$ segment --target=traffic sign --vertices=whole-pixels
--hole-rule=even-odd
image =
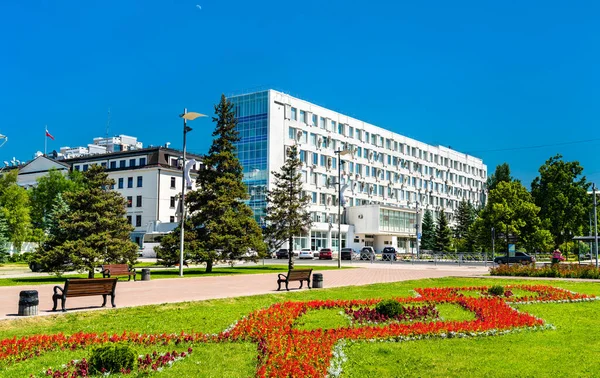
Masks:
[[[418,233],[417,236],[418,239],[420,240],[422,236],[422,234],[420,233]]]

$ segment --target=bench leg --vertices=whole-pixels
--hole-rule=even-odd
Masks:
[[[128,275],[128,283],[131,279],[131,275]],[[134,280],[135,282],[135,279]]]
[[[58,303],[58,297],[57,295],[53,295],[52,299],[53,301],[53,307],[52,311],[56,311],[56,310]]]
[[[288,285],[289,283],[290,282],[286,281],[286,290],[289,291]]]
[[[61,303],[62,311],[65,312],[66,312],[65,305],[66,301],[66,297],[63,296],[61,299]]]
[[[115,295],[113,294],[111,294],[111,304],[113,308],[116,307],[115,300]]]
[[[278,282],[278,287],[277,291],[280,291],[281,289],[281,281],[278,280],[277,284]]]
[[[301,283],[299,289],[302,289],[303,285],[303,280],[300,280]]]
[[[309,289],[311,289],[310,280],[309,278],[307,281],[307,285]]]
[[[107,295],[105,294],[102,295],[103,299],[103,303],[102,303],[101,307],[105,307],[106,305],[107,299]]]

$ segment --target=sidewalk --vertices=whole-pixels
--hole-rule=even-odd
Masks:
[[[115,300],[117,308],[130,307],[154,304],[181,302],[275,293],[277,288],[277,273],[262,274],[164,279],[145,281],[120,281],[117,285]],[[453,276],[478,276],[487,273],[488,269],[483,267],[412,266],[406,265],[380,265],[376,267],[319,271],[323,274],[324,288],[366,285],[371,284]],[[52,298],[54,285],[27,285],[19,286],[0,287],[0,319],[17,319],[19,292],[23,290],[37,290],[39,294],[39,316],[63,313],[59,311],[52,312]],[[102,302],[101,296],[68,298],[66,303],[68,312],[99,309]],[[298,283],[290,283],[290,288],[296,288]]]

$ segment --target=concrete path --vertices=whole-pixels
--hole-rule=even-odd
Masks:
[[[155,304],[180,302],[275,293],[277,288],[277,273],[265,274],[163,279],[133,282],[121,281],[117,284],[115,301],[118,308]],[[328,288],[369,284],[454,276],[478,276],[488,272],[488,268],[468,266],[445,266],[393,265],[373,264],[363,268],[319,271],[323,275],[324,287]],[[54,285],[29,285],[19,286],[0,287],[0,320],[21,318],[16,315],[18,311],[19,292],[23,290],[37,290],[39,294],[39,315],[50,315],[62,312],[52,312],[52,297]],[[68,298],[66,304],[68,312],[99,309],[102,302],[101,296]],[[298,282],[293,282],[290,287],[298,287]]]

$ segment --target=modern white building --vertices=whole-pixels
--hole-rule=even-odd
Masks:
[[[417,238],[417,216],[425,209],[431,210],[435,218],[442,207],[450,222],[454,222],[454,215],[460,201],[464,199],[480,207],[487,200],[484,185],[487,178],[487,168],[481,159],[441,146],[433,146],[356,119],[274,90],[257,92],[229,97],[235,107],[241,140],[237,145],[239,158],[244,168],[244,179],[251,197],[249,203],[254,210],[257,221],[263,222],[266,205],[266,192],[274,182],[274,177],[270,172],[278,170],[284,163],[286,147],[297,144],[303,165],[302,172],[305,193],[312,198],[310,208],[313,224],[310,234],[296,237],[294,249],[331,247],[337,250],[338,226],[338,162],[337,150],[350,150],[350,154],[342,156],[341,185],[344,190],[345,208],[341,221],[342,247],[374,246],[377,251],[388,245],[397,247],[400,251],[409,252]]]

